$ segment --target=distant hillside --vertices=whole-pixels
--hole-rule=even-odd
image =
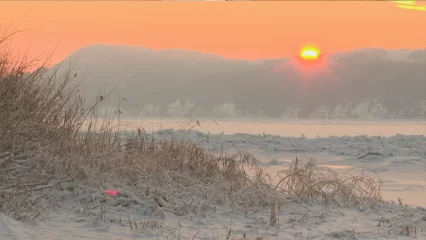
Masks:
[[[73,53],[57,66],[60,75],[71,66],[73,73],[78,73],[76,80],[80,81],[86,99],[93,102],[96,96],[115,87],[115,91],[110,97],[109,108],[117,109],[119,96],[126,98],[127,102],[121,101],[121,109],[127,117],[156,116],[187,117],[258,117],[281,118],[355,118],[370,119],[387,118],[426,119],[426,50],[404,50],[362,49],[355,51],[335,54],[327,57],[331,63],[327,74],[319,73],[312,75],[308,80],[286,64],[290,59],[262,60],[254,61],[226,59],[219,56],[183,50],[167,50],[157,51],[139,47],[108,45],[93,45],[81,49]]]

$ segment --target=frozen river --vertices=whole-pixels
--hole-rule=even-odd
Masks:
[[[130,119],[122,121],[130,123],[134,127],[141,127],[149,131],[154,131],[162,129],[172,129],[176,130],[185,129],[192,129],[203,132],[231,134],[240,133],[255,134],[267,134],[285,136],[301,136],[302,134],[308,138],[312,138],[334,136],[356,136],[360,135],[377,136],[391,136],[399,134],[404,135],[426,135],[426,121],[355,121],[343,120],[339,121],[323,120],[280,121],[276,120],[255,120],[251,119],[239,120],[207,120],[209,119],[200,120],[198,125],[196,120],[184,119],[154,119],[135,120]]]

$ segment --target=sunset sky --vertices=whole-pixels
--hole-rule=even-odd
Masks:
[[[74,1],[47,1],[43,2],[25,1],[0,1],[0,18],[3,28],[8,25],[18,29],[31,29],[14,37],[12,49],[24,51],[30,46],[32,57],[47,51],[55,51],[51,62],[56,63],[72,52],[86,45],[100,43],[134,45],[157,49],[178,48],[213,53],[232,58],[258,59],[297,55],[300,48],[306,44],[314,44],[320,47],[324,54],[367,47],[394,48],[426,48],[426,12],[412,9],[403,9],[393,2],[363,1],[298,1],[266,2],[152,2],[132,1],[126,2]]]

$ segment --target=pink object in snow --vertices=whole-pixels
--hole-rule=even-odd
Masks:
[[[106,189],[104,193],[107,195],[112,196],[117,196],[120,192],[121,191],[117,190]]]

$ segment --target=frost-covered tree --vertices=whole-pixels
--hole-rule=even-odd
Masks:
[[[356,106],[352,111],[351,114],[358,118],[367,119],[383,118],[387,116],[388,114],[386,107],[385,108],[379,98],[367,98]]]
[[[143,108],[139,114],[140,117],[147,116],[157,116],[161,115],[161,110],[160,106],[152,104],[145,104]]]
[[[169,105],[166,110],[165,114],[171,117],[183,117],[188,116],[189,113],[192,108],[194,108],[195,104],[190,102],[191,101],[186,101],[183,103],[182,104],[181,99],[179,99]]]
[[[213,109],[213,116],[216,117],[226,117],[237,118],[242,116],[241,112],[237,110],[234,103],[224,103],[223,105],[217,106],[217,107]]]
[[[280,115],[281,118],[286,119],[297,119],[301,110],[301,108],[300,107],[288,106],[285,111]]]

